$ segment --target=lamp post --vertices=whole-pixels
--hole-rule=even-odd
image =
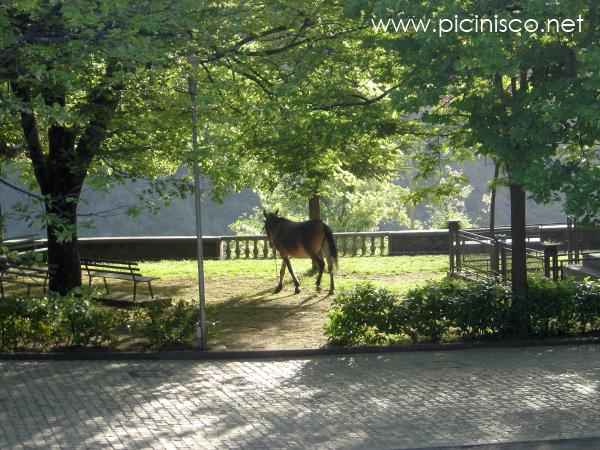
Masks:
[[[202,195],[200,175],[200,170],[198,160],[198,133],[197,124],[198,120],[197,95],[197,83],[196,79],[197,61],[195,57],[191,57],[190,60],[192,67],[192,71],[189,76],[188,80],[189,92],[191,101],[192,121],[192,135],[193,167],[194,184],[195,218],[197,253],[198,286],[199,300],[199,320],[198,324],[197,335],[199,346],[199,350],[206,350],[207,344],[207,335],[205,305],[204,269],[203,260],[203,248],[202,225],[201,210],[202,212]]]

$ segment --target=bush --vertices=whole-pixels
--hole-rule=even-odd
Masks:
[[[600,329],[600,281],[592,281],[586,280],[577,284],[577,288],[574,296],[575,310],[575,319],[581,332],[592,331],[596,331]]]
[[[451,324],[451,308],[458,303],[458,297],[463,289],[462,283],[457,280],[448,279],[438,283],[428,283],[425,287],[413,289],[408,292],[400,307],[403,312],[396,315],[401,321],[399,328],[415,342],[420,341],[439,342],[447,335]]]
[[[369,283],[358,285],[349,291],[343,291],[333,300],[325,328],[325,333],[332,343],[343,345],[356,345],[363,344],[370,345],[383,343],[391,339],[392,335],[398,333],[399,329],[394,325],[398,311],[397,304],[398,299],[394,294],[383,288],[377,288]]]
[[[101,346],[114,347],[123,330],[130,330],[138,336],[147,340],[149,346],[154,348],[191,343],[195,334],[198,316],[197,307],[181,301],[173,305],[162,303],[153,303],[145,308],[130,312],[99,305],[93,299],[92,293],[85,290],[77,290],[66,296],[58,296],[39,298],[7,298],[0,302],[0,351],[16,351],[20,349],[46,350],[50,348],[70,346],[80,347]]]
[[[148,340],[150,345],[154,348],[159,348],[167,346],[171,346],[191,344],[195,335],[197,327],[199,315],[198,308],[184,301],[180,301],[172,305],[161,303],[154,303],[142,310],[137,311],[133,328],[135,331]]]
[[[458,337],[480,338],[488,336],[502,336],[511,329],[511,293],[508,287],[491,282],[470,282],[453,279],[448,279],[438,282],[431,282],[423,287],[410,290],[402,300],[385,289],[378,289],[369,284],[361,285],[350,291],[342,293],[333,301],[325,331],[331,343],[346,345],[390,343],[408,336],[413,342],[437,342]],[[548,279],[530,279],[527,303],[531,334],[540,337],[572,334],[578,331],[596,331],[600,329],[600,282],[553,281]]]
[[[452,296],[452,303],[449,309],[449,314],[451,322],[451,326],[455,328],[457,333],[465,337],[475,338],[505,334],[509,317],[511,301],[510,289],[503,285],[488,281],[480,282],[457,282],[457,293]]]
[[[127,326],[127,316],[124,312],[99,305],[93,301],[90,293],[83,293],[77,290],[67,296],[59,297],[52,297],[49,301],[49,318],[52,325],[52,335],[55,345],[75,346],[80,347],[109,345],[113,343],[116,335],[115,330],[120,327]]]
[[[25,341],[25,337],[29,334],[30,323],[26,318],[26,312],[27,304],[21,299],[7,298],[0,302],[0,350],[5,351],[10,350],[15,351]]]
[[[529,310],[531,334],[538,336],[566,335],[576,330],[575,301],[575,296],[579,288],[579,283],[568,280],[557,282],[547,278],[530,278],[528,284],[528,290],[527,305]]]

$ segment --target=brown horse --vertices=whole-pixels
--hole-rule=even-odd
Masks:
[[[319,270],[316,282],[316,287],[319,292],[326,259],[330,278],[330,294],[334,292],[333,268],[337,266],[337,249],[331,229],[322,220],[312,220],[301,222],[295,222],[279,216],[277,210],[274,214],[263,211],[265,218],[265,230],[272,246],[279,252],[282,258],[282,265],[280,270],[279,283],[274,292],[279,293],[283,287],[283,278],[285,274],[286,266],[294,282],[296,294],[300,292],[299,283],[293,271],[290,261],[290,257],[310,257]]]

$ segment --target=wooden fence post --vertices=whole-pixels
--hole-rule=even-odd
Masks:
[[[567,215],[567,245],[568,263],[573,265],[574,261],[574,257],[573,250],[574,252],[573,232],[574,222],[573,217]]]
[[[501,244],[500,249],[500,269],[502,282],[506,282],[508,279],[507,261],[506,246]]]
[[[449,239],[449,275],[452,276],[460,270],[459,251],[458,233],[460,229],[460,222],[455,220],[448,221]]]
[[[558,268],[558,243],[543,243],[544,251],[544,274],[546,278],[551,278],[557,282],[559,273]]]
[[[498,239],[492,237],[491,242],[492,246],[491,249],[491,253],[490,270],[494,275],[497,279],[500,275],[500,256],[502,244]]]

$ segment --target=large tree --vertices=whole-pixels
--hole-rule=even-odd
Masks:
[[[28,161],[43,198],[48,241],[48,259],[57,269],[50,278],[50,290],[62,293],[80,285],[81,277],[77,244],[77,207],[84,182],[93,178],[96,183],[110,183],[113,179],[150,178],[172,172],[183,158],[189,157],[188,106],[185,88],[189,57],[194,57],[208,74],[211,65],[228,63],[234,73],[243,73],[244,79],[252,79],[267,63],[255,70],[252,61],[273,57],[331,32],[331,26],[318,23],[319,12],[328,2],[297,1],[293,6],[278,1],[268,5],[258,2],[183,1],[173,2],[158,0],[134,2],[74,0],[70,1],[12,0],[0,4],[0,151],[3,155]],[[212,164],[204,160],[203,168],[218,181],[224,178],[218,164],[222,156],[217,155]],[[236,92],[226,85],[221,85],[218,94]],[[205,152],[202,156],[207,160],[216,155]]]
[[[405,111],[426,111],[422,119],[434,123],[444,123],[457,129],[451,142],[456,149],[473,148],[479,154],[491,157],[504,168],[510,186],[512,238],[512,280],[515,297],[514,310],[515,327],[521,332],[526,332],[528,320],[526,296],[525,209],[526,190],[538,191],[537,182],[549,164],[562,156],[570,145],[579,144],[592,147],[598,141],[598,125],[596,107],[600,77],[597,69],[598,53],[598,5],[596,1],[548,2],[541,0],[499,2],[494,0],[417,2],[388,0],[366,1],[347,0],[347,11],[361,21],[416,18],[433,19],[429,32],[407,28],[406,32],[372,30],[364,44],[386,49],[393,67],[387,82],[398,86],[391,95],[399,109]],[[571,19],[575,25],[573,32],[557,32],[551,29],[534,32],[467,32],[463,30],[441,33],[439,29],[440,20],[454,21],[455,16],[458,20],[496,19],[501,20],[520,20],[535,19],[541,28],[547,27],[548,19]],[[557,190],[569,178],[554,179],[553,189]],[[579,15],[583,18],[581,33],[577,28]]]

